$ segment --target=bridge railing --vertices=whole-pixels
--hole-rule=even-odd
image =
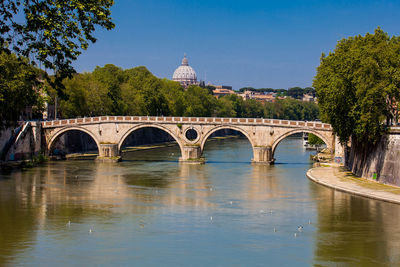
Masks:
[[[115,123],[134,122],[140,123],[141,122],[146,123],[153,122],[191,124],[189,123],[202,124],[239,124],[262,125],[270,125],[294,127],[308,127],[331,130],[331,125],[316,121],[301,121],[285,120],[262,118],[232,118],[210,117],[173,117],[141,116],[102,116],[98,117],[89,117],[69,119],[46,121],[42,122],[42,126],[45,128],[57,127],[71,125],[81,124],[104,123],[111,122]]]

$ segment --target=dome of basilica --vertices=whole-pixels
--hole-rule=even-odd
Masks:
[[[193,68],[189,66],[188,61],[185,55],[180,66],[175,70],[172,80],[180,82],[182,86],[186,87],[193,84],[197,84],[197,77],[196,73]]]

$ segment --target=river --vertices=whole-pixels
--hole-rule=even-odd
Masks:
[[[333,191],[308,180],[304,174],[311,166],[309,152],[304,150],[300,139],[286,139],[280,143],[275,154],[276,164],[272,166],[252,165],[250,161],[252,156],[251,147],[246,139],[227,139],[207,143],[205,149],[206,165],[191,165],[178,163],[179,151],[176,147],[130,152],[123,156],[124,161],[119,163],[97,163],[89,160],[49,162],[43,166],[0,176],[0,266],[313,266],[400,266],[400,206]]]

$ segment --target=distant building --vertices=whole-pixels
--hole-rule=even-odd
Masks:
[[[197,77],[196,73],[193,68],[189,66],[188,61],[186,54],[185,54],[181,64],[175,71],[171,80],[179,82],[185,88],[186,88],[191,85],[200,85],[197,81]]]
[[[236,92],[232,90],[232,86],[218,85],[210,85],[216,88],[213,91],[213,95],[217,98],[227,95],[237,94],[236,93]]]
[[[213,86],[217,89],[221,89],[232,90],[232,86],[222,85],[210,85]]]
[[[255,93],[254,91],[247,90],[245,91],[242,93],[237,95],[241,97],[242,97],[243,100],[252,99],[254,99]]]
[[[252,99],[261,102],[274,102],[277,96],[277,93],[271,92],[263,93],[265,92],[257,92],[249,90],[247,90],[242,93],[237,95],[240,96],[244,100]]]
[[[315,97],[311,94],[304,94],[302,100],[302,101],[307,102],[315,102]]]

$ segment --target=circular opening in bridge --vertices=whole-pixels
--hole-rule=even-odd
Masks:
[[[197,131],[193,129],[188,129],[185,134],[186,138],[191,141],[193,141],[197,139],[198,135]]]

